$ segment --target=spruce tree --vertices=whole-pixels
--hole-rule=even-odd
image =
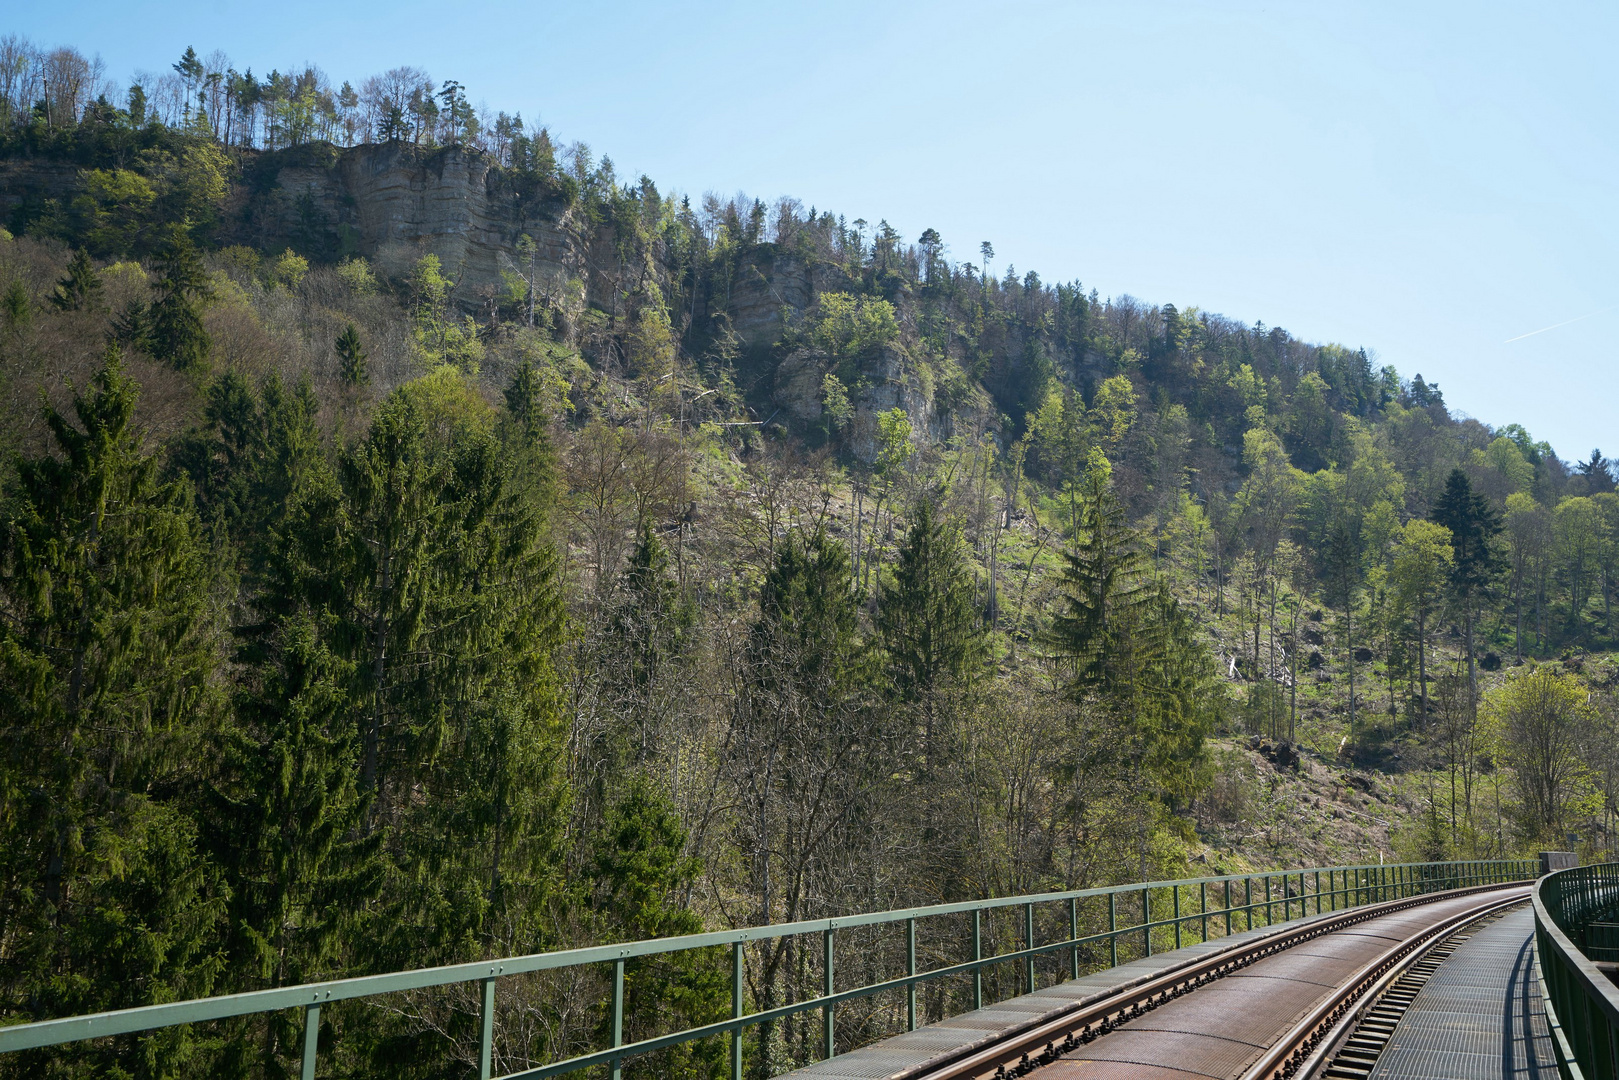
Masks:
[[[1474,625],[1478,602],[1500,569],[1500,557],[1492,542],[1502,529],[1500,517],[1485,496],[1474,491],[1467,475],[1459,467],[1449,473],[1444,491],[1434,505],[1430,519],[1450,530],[1453,561],[1450,573],[1450,592],[1463,613],[1470,696],[1470,702],[1476,700],[1476,667]]]
[[[920,704],[927,725],[931,730],[939,694],[951,680],[969,680],[981,671],[987,652],[986,634],[974,606],[974,585],[964,555],[959,531],[938,517],[931,499],[918,500],[891,576],[881,579],[876,625],[887,659],[886,667],[893,693],[902,701]]]
[[[4,537],[0,589],[8,615],[0,629],[0,724],[5,725],[0,849],[0,1014],[19,1021],[129,1007],[210,994],[223,970],[219,939],[227,892],[218,872],[199,851],[195,820],[202,768],[201,737],[215,716],[216,635],[209,605],[209,562],[183,484],[164,483],[132,420],[137,393],[112,347],[89,392],[74,397],[74,420],[46,408],[55,452],[20,460]],[[169,1075],[198,1050],[197,1035],[183,1027],[66,1050],[65,1055],[147,1076]]]
[[[1073,664],[1075,685],[1115,692],[1129,686],[1135,677],[1135,655],[1149,653],[1156,647],[1148,614],[1156,596],[1150,562],[1111,488],[1111,468],[1100,450],[1092,449],[1084,478],[1077,489],[1075,535],[1072,548],[1064,552],[1060,581],[1063,609],[1055,615],[1045,638],[1057,653]]]
[[[77,249],[69,265],[68,273],[58,284],[51,297],[51,303],[57,309],[63,311],[79,310],[93,303],[102,288],[101,276],[95,269],[87,250],[81,247]]]
[[[200,305],[213,296],[210,283],[192,240],[182,228],[175,228],[156,258],[157,279],[152,286],[155,296],[146,319],[145,346],[155,358],[167,363],[181,373],[200,378],[206,374],[212,341],[201,322]]]
[[[339,359],[339,372],[343,382],[350,386],[361,386],[368,382],[367,355],[361,343],[357,329],[352,322],[347,324],[335,343],[335,350]]]

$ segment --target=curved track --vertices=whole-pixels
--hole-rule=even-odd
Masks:
[[[1351,910],[1215,954],[950,1061],[899,1074],[892,1080],[991,1080],[1027,1076],[1042,1080],[1288,1080],[1316,1073],[1364,1012],[1431,950],[1470,923],[1528,898],[1528,883],[1454,891]]]

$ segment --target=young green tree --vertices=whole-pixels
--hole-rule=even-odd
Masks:
[[[1570,806],[1585,770],[1581,757],[1581,743],[1593,720],[1586,690],[1572,677],[1533,665],[1490,693],[1485,700],[1487,712],[1498,727],[1521,799],[1523,830],[1532,840],[1562,842],[1568,827]]]
[[[362,386],[370,380],[367,368],[367,355],[354,324],[350,321],[336,340],[335,349],[339,363],[339,374],[345,384],[351,386]]]

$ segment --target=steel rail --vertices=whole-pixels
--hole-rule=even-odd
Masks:
[[[1351,1032],[1360,1018],[1415,965],[1463,928],[1498,911],[1523,904],[1529,898],[1528,886],[1508,896],[1477,905],[1415,932],[1355,973],[1325,1000],[1317,1004],[1242,1074],[1242,1080],[1290,1080],[1312,1076],[1331,1060],[1341,1038]]]
[[[1154,977],[1073,1008],[1054,1017],[1049,1014],[934,1059],[893,1074],[887,1080],[972,1080],[1023,1076],[1163,1005],[1279,952],[1375,918],[1443,900],[1515,889],[1510,899],[1492,899],[1462,914],[1465,923],[1496,907],[1522,903],[1531,882],[1525,881],[1480,885],[1367,905],[1315,918],[1310,922],[1196,957]]]

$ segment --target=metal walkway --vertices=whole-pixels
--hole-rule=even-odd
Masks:
[[[1285,1027],[1318,994],[1362,964],[1358,954],[1399,937],[1399,927],[1430,917],[1420,910],[1389,915],[1294,947],[1191,997],[1173,1003],[1073,1055],[1036,1071],[1040,1078],[1171,1077],[1199,1080],[1239,1076],[1271,1040],[1265,1033]],[[1402,1018],[1367,1080],[1557,1080],[1555,1061],[1533,974],[1533,913],[1525,906],[1495,920],[1464,941],[1430,978]],[[873,1080],[909,1072],[954,1051],[991,1044],[1042,1016],[1059,1014],[1188,963],[1203,954],[1316,920],[1307,918],[1139,960],[974,1010],[789,1073],[791,1080]]]
[[[783,1080],[879,1080],[925,1063],[949,1052],[991,1043],[1010,1029],[1058,1013],[1140,983],[1203,955],[1315,921],[1316,915],[1210,940],[1126,963],[961,1014],[785,1074]]]
[[[1527,906],[1504,916],[1465,941],[1418,993],[1371,1072],[1368,1080],[1556,1080],[1558,1073],[1534,975],[1533,913]]]

